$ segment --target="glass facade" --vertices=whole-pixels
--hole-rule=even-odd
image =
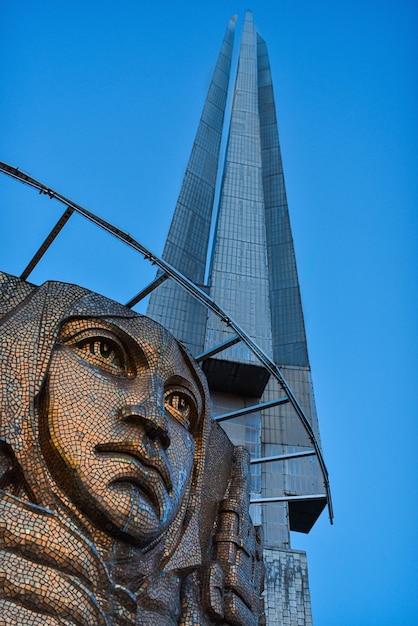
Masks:
[[[235,18],[229,21],[213,75],[188,164],[163,252],[163,258],[198,285],[203,285],[205,273],[219,156],[229,81],[235,29]],[[181,288],[168,280],[151,297],[147,312],[150,317],[160,321],[195,354],[203,351],[206,318],[206,310]]]

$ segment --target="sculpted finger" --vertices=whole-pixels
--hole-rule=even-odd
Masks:
[[[80,536],[77,530],[71,525],[62,521],[51,511],[23,501],[4,492],[0,492],[0,548],[20,553],[21,555],[83,578],[86,583],[96,588],[105,586],[108,580],[107,572],[95,548],[90,543]]]
[[[225,593],[224,600],[224,622],[233,626],[258,626],[258,615],[257,619],[252,612],[241,598],[232,592],[230,591]]]
[[[258,597],[255,592],[253,582],[239,566],[233,566],[226,566],[224,569],[224,581],[226,593],[232,592],[231,593],[238,596],[246,605],[251,612],[258,608]]]
[[[66,621],[78,626],[109,626],[109,622],[102,611],[97,599],[80,580],[38,563],[34,563],[15,554],[2,551],[0,555],[0,578],[2,582],[0,589],[0,599],[15,603],[28,609],[36,608],[37,613]]]

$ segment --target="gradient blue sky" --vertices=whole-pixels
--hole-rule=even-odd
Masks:
[[[336,522],[330,527],[325,512],[309,536],[293,535],[293,547],[307,550],[315,626],[411,626],[418,623],[417,590],[417,350],[417,115],[418,5],[412,1],[254,1],[252,7],[239,1],[184,2],[74,1],[70,3],[26,0],[1,3],[0,38],[1,59],[0,160],[15,165],[124,229],[157,253],[161,253],[210,78],[229,16],[252,8],[258,30],[267,42],[272,68],[288,197],[294,235],[324,453],[330,474]],[[75,216],[31,278],[34,283],[50,278],[77,282],[125,303],[155,273],[143,260]],[[1,175],[0,182],[0,269],[19,275],[62,211],[58,204]]]

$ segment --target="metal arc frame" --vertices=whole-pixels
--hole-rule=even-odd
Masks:
[[[223,321],[248,348],[265,368],[278,382],[301,422],[308,436],[317,457],[323,476],[330,522],[333,523],[333,508],[328,473],[321,450],[309,421],[293,392],[278,367],[270,358],[244,331],[235,320],[206,293],[172,266],[135,239],[130,235],[68,198],[13,166],[0,161],[0,172],[20,182],[38,190],[40,194],[46,195],[51,199],[55,199],[73,213],[76,212],[112,235],[136,251],[143,255],[144,259],[157,266],[160,270],[184,289],[198,301],[209,309]],[[161,284],[156,280],[156,285]]]

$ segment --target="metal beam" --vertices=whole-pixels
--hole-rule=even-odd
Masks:
[[[275,400],[254,405],[249,406],[242,409],[218,416],[214,416],[213,419],[215,421],[220,422],[232,419],[263,410],[289,402],[289,398],[285,396]]]
[[[327,499],[327,494],[315,494],[313,495],[309,495],[287,496],[282,496],[266,498],[254,498],[250,499],[250,504],[263,504],[279,502],[301,501],[308,500]]]
[[[20,276],[21,280],[26,280],[30,274],[39,262],[43,256],[55,239],[67,222],[75,210],[69,207],[68,207],[37,251],[25,269]]]
[[[333,512],[328,473],[319,444],[311,425],[296,397],[282,374],[281,370],[269,357],[219,305],[206,293],[167,262],[153,253],[147,248],[128,234],[103,219],[21,171],[3,162],[0,162],[0,171],[36,189],[73,209],[90,221],[94,223],[143,255],[145,259],[149,260],[172,278],[198,301],[204,305],[216,315],[239,336],[241,340],[259,360],[269,373],[275,377],[288,398],[300,420],[315,450],[324,480],[324,485],[327,495],[327,499],[330,522],[333,523]]]
[[[164,273],[158,276],[142,290],[135,296],[124,305],[128,308],[131,308],[137,304],[141,300],[151,293],[152,291],[169,278],[168,274]]]
[[[198,362],[204,361],[224,350],[232,346],[241,341],[240,337],[236,335],[232,339],[228,340],[205,352],[195,357]]]
[[[259,464],[277,461],[291,460],[292,459],[303,457],[311,456],[315,455],[315,450],[312,449],[301,452],[297,452],[284,454],[274,456],[262,457],[249,460],[251,464]]]

